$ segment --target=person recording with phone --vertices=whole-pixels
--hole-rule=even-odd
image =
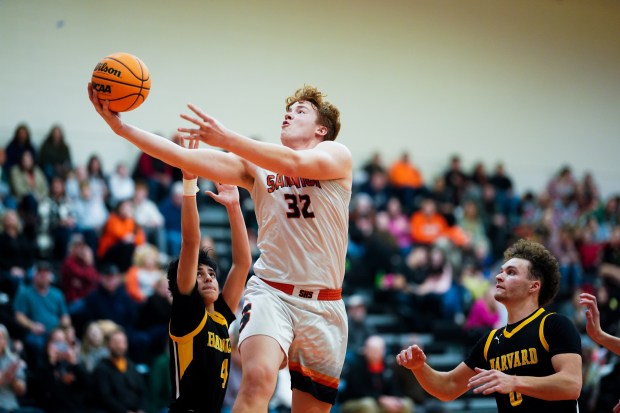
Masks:
[[[32,394],[36,396],[37,405],[44,407],[48,413],[69,413],[88,412],[87,406],[89,385],[89,379],[85,369],[80,363],[76,349],[70,344],[63,328],[56,328],[50,332],[45,349],[45,359],[41,367],[34,372]]]

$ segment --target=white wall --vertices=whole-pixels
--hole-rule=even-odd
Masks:
[[[540,189],[562,164],[570,163],[578,174],[591,169],[605,194],[620,191],[617,155],[620,151],[620,5],[617,0],[472,0],[464,1],[442,0],[315,0],[311,1],[121,0],[94,1],[86,0],[0,0],[0,97],[0,145],[5,146],[18,122],[27,121],[38,143],[55,121],[63,125],[77,161],[83,163],[91,152],[101,152],[108,172],[119,159],[133,164],[138,151],[108,131],[86,100],[86,84],[97,61],[111,52],[124,51],[138,55],[150,68],[153,79],[151,94],[144,105],[123,118],[142,127],[168,135],[185,123],[178,116],[189,101],[197,104],[233,129],[277,143],[285,97],[306,82],[321,87],[342,111],[343,126],[339,140],[351,148],[358,166],[378,149],[388,163],[406,148],[429,178],[444,167],[451,153],[460,153],[467,167],[480,159],[490,166],[503,159],[519,190]]]

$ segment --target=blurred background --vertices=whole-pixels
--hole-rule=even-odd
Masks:
[[[605,194],[612,191],[616,174],[614,154],[620,149],[619,83],[620,61],[620,7],[615,0],[580,1],[576,0],[503,2],[475,0],[464,3],[447,0],[419,1],[260,1],[113,1],[105,2],[60,0],[53,2],[2,0],[0,6],[3,98],[1,104],[0,136],[8,140],[17,122],[29,121],[35,142],[40,142],[52,123],[61,122],[78,161],[85,161],[94,148],[104,154],[122,154],[129,161],[136,150],[110,133],[87,104],[85,86],[96,64],[105,55],[122,50],[139,56],[151,70],[153,81],[151,94],[142,108],[126,115],[127,120],[147,129],[169,134],[184,123],[178,116],[191,101],[236,131],[277,143],[285,96],[306,82],[322,88],[341,109],[343,125],[340,140],[352,149],[357,165],[379,147],[389,160],[406,148],[429,176],[442,169],[447,154],[459,153],[468,167],[478,160],[504,161],[514,175],[518,190],[542,188],[540,177],[548,177],[564,162],[570,162],[578,172],[593,170]]]
[[[351,211],[346,300],[363,332],[350,347],[350,362],[361,352],[367,337],[378,333],[384,340],[386,361],[410,342],[424,342],[435,366],[449,368],[462,359],[482,330],[502,321],[501,311],[491,304],[494,322],[472,327],[466,323],[478,298],[481,306],[504,249],[519,236],[540,240],[560,258],[566,282],[554,308],[571,316],[583,331],[583,312],[575,307],[572,293],[583,290],[599,294],[606,331],[618,335],[620,281],[609,268],[620,270],[620,168],[616,159],[620,149],[620,3],[614,0],[526,0],[515,2],[480,0],[295,1],[113,0],[102,2],[75,0],[0,0],[0,42],[2,98],[0,102],[1,202],[3,245],[1,264],[4,322],[17,345],[12,349],[29,363],[23,373],[29,389],[18,397],[24,406],[49,406],[39,387],[45,375],[44,338],[52,337],[53,323],[31,344],[22,304],[14,305],[21,289],[34,287],[38,273],[49,271],[49,288],[57,288],[67,305],[64,328],[76,329],[65,337],[81,355],[88,326],[99,319],[111,319],[128,330],[129,350],[145,382],[145,394],[153,394],[157,357],[162,355],[161,326],[166,324],[165,287],[158,296],[159,277],[179,248],[178,171],[160,164],[112,133],[91,107],[85,88],[99,59],[114,52],[129,52],[143,59],[152,74],[152,92],[142,107],[121,116],[130,123],[172,139],[188,103],[194,103],[232,129],[256,139],[278,143],[285,98],[305,83],[318,86],[341,111],[342,127],[338,140],[352,150],[356,174]],[[584,337],[584,390],[581,411],[606,411],[619,389],[617,360]],[[495,411],[494,400],[470,395],[454,403],[437,403],[423,393],[410,377],[396,369],[398,393],[414,401],[417,411]],[[133,219],[145,234],[113,259],[121,281],[109,283],[109,256],[106,229],[112,216]],[[214,246],[224,270],[230,262],[226,215],[205,197],[201,214],[205,244]],[[82,308],[83,298],[103,287],[126,289],[128,314],[106,314]],[[424,239],[416,213],[436,218],[438,238]],[[256,237],[251,200],[244,194],[248,232]],[[144,320],[147,301],[161,307],[160,320]],[[79,380],[58,389],[57,400],[68,400]],[[273,407],[286,411],[286,391]],[[347,367],[342,378],[342,394],[347,394]]]

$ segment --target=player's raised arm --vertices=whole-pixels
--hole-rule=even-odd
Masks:
[[[192,123],[191,127],[178,128],[180,132],[189,134],[208,144],[232,152],[262,168],[288,176],[295,176],[319,180],[344,180],[343,185],[347,187],[351,179],[352,159],[350,151],[343,145],[334,142],[340,130],[340,111],[333,105],[324,99],[325,95],[313,86],[304,86],[286,99],[286,112],[281,126],[280,145],[252,140],[226,128],[219,122],[194,105],[187,105],[193,114],[181,114],[182,118]]]
[[[352,157],[350,151],[344,145],[331,141],[316,142],[316,146],[306,148],[302,145],[292,148],[287,146],[263,142],[248,138],[226,128],[217,120],[207,115],[200,109],[192,104],[188,106],[197,116],[180,115],[181,117],[195,124],[197,128],[178,128],[179,132],[187,133],[210,145],[227,150],[265,169],[283,174],[287,176],[301,176],[309,179],[326,180],[349,178],[352,170]],[[323,129],[317,125],[317,136],[321,135]]]
[[[196,279],[198,271],[198,262],[197,258],[199,253],[201,238],[199,217],[196,199],[196,193],[198,189],[196,183],[197,176],[185,170],[182,170],[183,174],[184,191],[181,210],[181,228],[182,240],[177,273],[177,286],[180,293],[185,295],[189,295],[196,285]],[[195,151],[199,142],[190,140],[187,147],[191,151]]]
[[[167,139],[123,122],[119,114],[109,110],[109,102],[100,103],[90,82],[88,88],[89,99],[97,112],[111,128],[113,132],[127,140],[144,152],[168,164],[213,181],[236,185],[251,189],[252,183],[252,177],[247,171],[246,162],[237,156],[233,154],[211,149],[196,149],[190,150],[174,143]]]
[[[231,310],[235,311],[242,295],[248,273],[252,263],[251,253],[245,224],[239,201],[239,195],[237,187],[231,185],[227,185],[216,183],[217,194],[210,191],[207,192],[214,200],[226,207],[231,229],[232,255],[232,265],[223,288],[222,289],[222,296]]]

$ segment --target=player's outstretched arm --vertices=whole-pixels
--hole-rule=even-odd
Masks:
[[[198,268],[198,258],[201,239],[199,217],[196,199],[196,190],[186,193],[185,187],[181,209],[181,230],[182,240],[177,273],[177,284],[179,292],[185,295],[189,295],[195,287]],[[196,175],[182,169],[183,174],[184,186],[188,182],[197,178]],[[183,140],[182,145],[188,144],[188,149],[192,151],[196,150],[199,142],[191,140],[187,142]]]
[[[239,195],[237,187],[231,185],[227,185],[216,183],[217,194],[210,191],[207,192],[214,200],[226,207],[229,219],[231,230],[232,254],[232,265],[225,283],[222,290],[222,295],[230,309],[234,312],[238,305],[242,295],[248,273],[252,263],[251,253],[245,224],[239,201]]]
[[[614,353],[620,356],[620,338],[611,335],[603,331],[600,324],[600,313],[597,306],[597,301],[594,295],[586,293],[582,293],[579,297],[580,299],[579,304],[586,308],[586,320],[587,318],[586,330],[589,336],[598,344],[608,349]]]
[[[204,113],[201,109],[191,104],[187,106],[194,112],[195,116],[181,114],[182,118],[193,123],[196,127],[190,128],[178,128],[179,132],[187,133],[210,145],[229,151],[265,169],[289,176],[298,176],[310,179],[323,180],[350,179],[352,172],[352,157],[350,151],[344,145],[331,141],[325,141],[313,148],[304,150],[294,150],[286,146],[257,141],[243,136],[224,127],[220,122]]]
[[[100,103],[90,82],[88,88],[89,99],[97,112],[108,125],[113,132],[127,140],[144,152],[168,164],[213,181],[231,184],[248,188],[252,186],[251,176],[247,173],[246,162],[233,154],[211,149],[189,149],[178,145],[167,139],[123,122],[119,114],[109,110],[109,102]]]
[[[426,356],[422,349],[417,345],[413,345],[401,351],[396,357],[397,364],[410,369],[422,387],[430,394],[442,401],[449,401],[457,398],[468,390],[467,386],[469,378],[473,376],[474,372],[464,363],[460,363],[456,368],[448,372],[440,372],[433,369],[426,363]]]

